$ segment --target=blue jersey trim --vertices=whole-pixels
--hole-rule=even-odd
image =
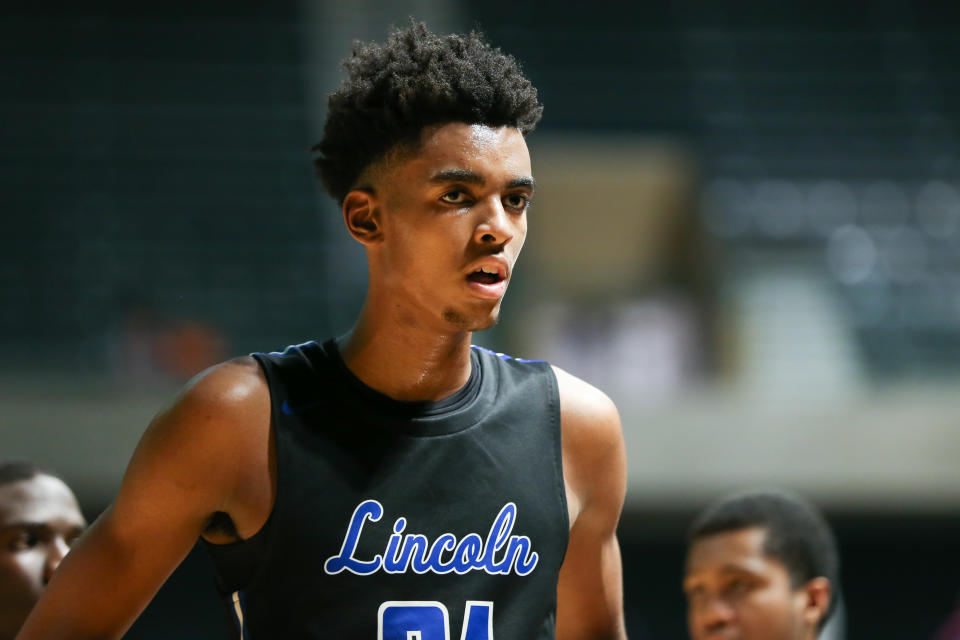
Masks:
[[[507,361],[512,360],[519,363],[542,363],[546,362],[545,360],[529,359],[518,358],[499,352],[495,352],[489,349],[476,345],[471,345],[472,348],[479,351],[482,351],[495,356],[502,360]]]
[[[259,351],[250,353],[251,356],[285,356],[289,355],[294,351],[305,347],[318,345],[316,341],[312,340],[303,343],[290,345],[286,347],[281,351],[259,352]]]

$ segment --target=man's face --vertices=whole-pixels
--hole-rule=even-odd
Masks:
[[[381,289],[395,307],[397,321],[444,331],[470,331],[484,329],[496,323],[501,301],[526,235],[527,225],[526,212],[533,190],[530,158],[523,135],[515,128],[453,123],[425,129],[420,149],[388,163],[381,176],[374,181],[382,241],[371,247],[371,289]]]
[[[0,485],[0,638],[12,638],[17,632],[59,563],[86,524],[75,498],[69,488],[59,479],[45,475],[37,475],[31,479]]]
[[[808,595],[804,587],[792,589],[787,569],[779,560],[764,553],[765,530],[759,526],[708,535],[696,540],[689,550],[683,587],[688,603],[688,628],[692,640],[803,640],[815,637],[816,620],[811,620]]]

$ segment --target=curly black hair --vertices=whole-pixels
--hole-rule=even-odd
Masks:
[[[533,130],[541,117],[543,108],[537,99],[537,91],[523,74],[516,60],[486,42],[482,34],[474,32],[464,35],[436,35],[423,24],[412,21],[406,28],[392,30],[385,43],[355,43],[351,56],[343,62],[350,76],[330,98],[323,139],[311,150],[320,153],[315,162],[317,172],[329,194],[341,203],[364,169],[401,144],[417,145],[424,127],[452,122],[516,127],[525,135]]]
[[[839,595],[839,560],[836,540],[828,523],[818,509],[804,498],[780,489],[754,489],[724,497],[707,507],[693,522],[688,532],[688,540],[690,544],[703,537],[713,534],[751,527],[765,528],[764,553],[781,561],[786,568],[794,590],[815,577],[824,577],[829,580],[832,591],[828,608],[819,625],[821,629],[833,612]]]

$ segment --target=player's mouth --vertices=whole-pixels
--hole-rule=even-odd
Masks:
[[[466,275],[467,284],[475,294],[485,298],[501,298],[505,292],[507,283],[507,267],[505,261],[498,259],[488,259],[478,265]]]

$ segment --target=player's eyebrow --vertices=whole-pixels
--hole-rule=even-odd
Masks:
[[[512,180],[507,184],[507,188],[511,189],[516,188],[528,188],[532,192],[535,188],[535,180],[531,177],[526,176],[524,177],[519,177]]]
[[[0,530],[18,528],[36,528],[46,526],[46,523],[42,522],[30,521],[14,521],[0,525]]]
[[[33,531],[49,529],[49,526],[43,522],[19,521],[4,523],[0,528],[0,534],[5,534],[11,531],[24,530]]]
[[[446,169],[434,174],[430,179],[430,183],[437,183],[460,182],[483,186],[486,182],[485,178],[481,175],[465,169]],[[521,176],[513,179],[507,183],[506,188],[510,189],[521,188],[529,188],[532,192],[535,188],[535,180],[529,176]]]
[[[432,183],[462,182],[471,184],[482,185],[486,182],[483,176],[471,171],[464,169],[446,169],[434,174],[430,179],[431,184]]]
[[[720,574],[747,574],[754,575],[758,572],[750,567],[737,564],[725,564],[720,569]]]
[[[11,531],[20,530],[47,532],[51,532],[55,530],[54,526],[47,522],[17,521],[0,525],[0,535],[5,534]],[[73,534],[78,534],[83,532],[86,527],[80,523],[73,523],[68,525],[66,532]]]

